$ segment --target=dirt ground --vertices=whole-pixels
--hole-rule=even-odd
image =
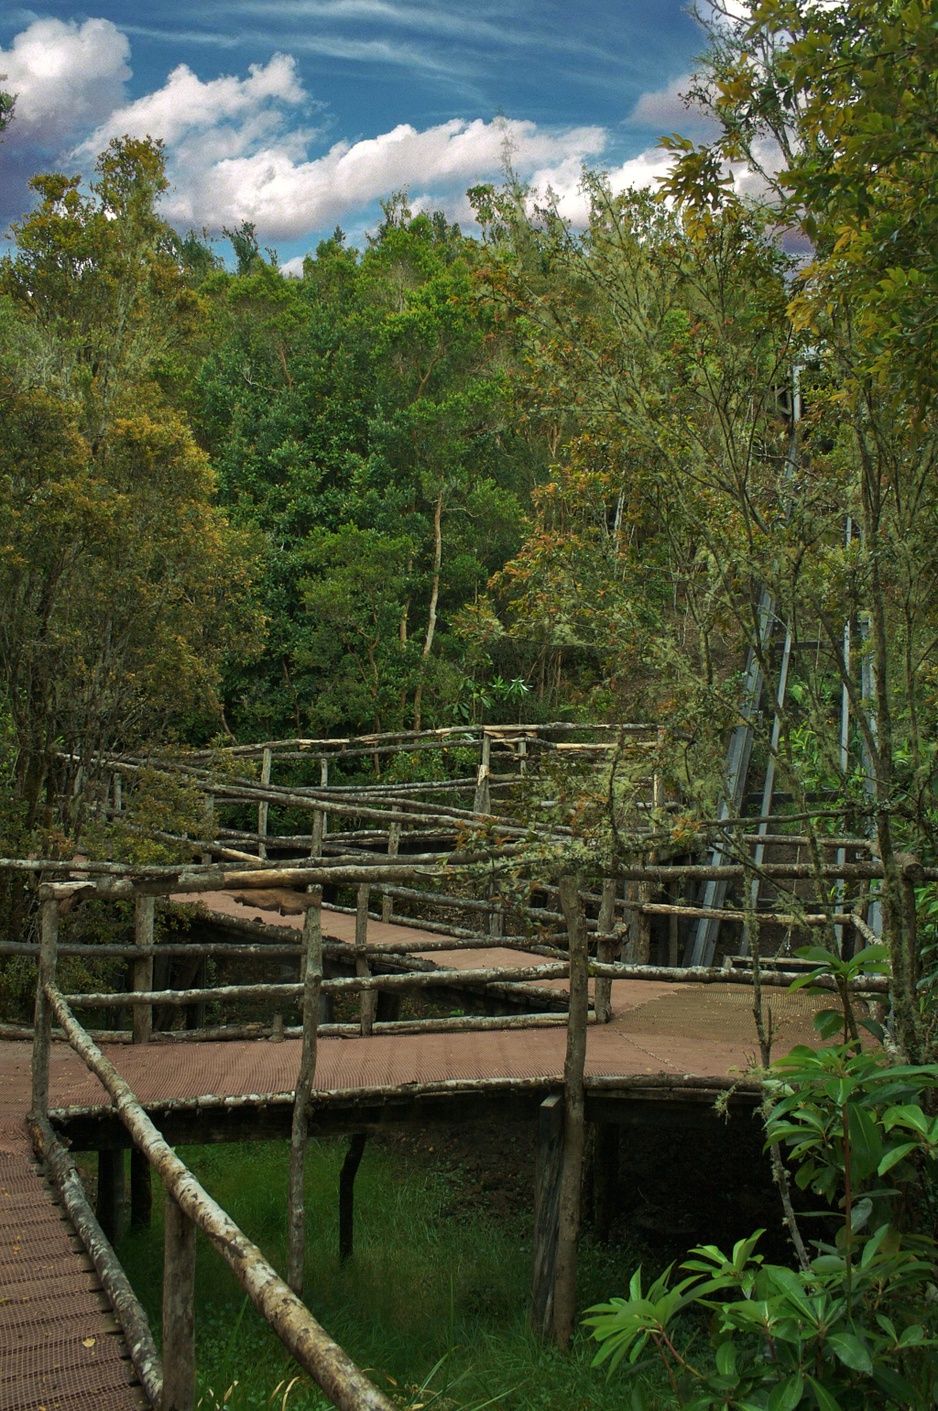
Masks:
[[[707,1112],[685,1125],[660,1120],[620,1129],[611,1226],[607,1237],[612,1243],[637,1242],[669,1258],[700,1242],[727,1244],[765,1227],[764,1251],[784,1258],[786,1249],[779,1202],[771,1180],[767,1158],[761,1154],[761,1126],[750,1114],[737,1114],[727,1122]],[[497,1219],[532,1220],[537,1120],[499,1124],[484,1121],[439,1123],[427,1128],[385,1133],[375,1140],[400,1153],[418,1168],[441,1173],[454,1193],[446,1214],[466,1221],[483,1214]],[[584,1225],[592,1224],[592,1174],[588,1155],[584,1180]]]
[[[408,1128],[383,1134],[374,1140],[399,1153],[420,1170],[436,1172],[444,1176],[453,1193],[452,1204],[443,1212],[448,1216],[469,1221],[480,1214],[507,1220],[532,1216],[536,1142],[536,1118],[529,1121],[498,1125],[481,1121],[438,1123],[424,1129]]]

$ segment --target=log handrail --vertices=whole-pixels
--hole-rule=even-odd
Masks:
[[[190,1225],[199,1228],[233,1272],[250,1299],[293,1356],[340,1411],[393,1411],[392,1404],[332,1339],[260,1251],[206,1191],[157,1130],[130,1087],[79,1024],[61,992],[51,982],[42,985],[44,999],[72,1047],[105,1088],[135,1145],[159,1176],[177,1217],[169,1232],[190,1247],[185,1231]],[[152,1339],[138,1324],[129,1340],[130,1351],[151,1399],[165,1388],[165,1373],[157,1370]],[[167,1333],[191,1339],[192,1308],[174,1306],[170,1320],[164,1316],[164,1368],[191,1362],[192,1346],[179,1349],[166,1344]],[[173,1384],[174,1404],[184,1411],[193,1404],[194,1389]],[[33,1113],[32,1124],[38,1136],[48,1138],[47,1088],[45,1110]],[[62,1177],[62,1165],[53,1149],[50,1167]],[[140,1306],[132,1299],[134,1314]],[[121,1316],[121,1303],[114,1310]]]

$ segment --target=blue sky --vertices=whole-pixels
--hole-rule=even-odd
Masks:
[[[406,186],[416,207],[443,207],[451,217],[469,222],[464,190],[475,182],[496,179],[506,141],[519,174],[540,190],[550,185],[574,221],[583,207],[576,189],[583,161],[608,169],[616,185],[651,181],[663,162],[654,142],[662,132],[694,129],[677,96],[705,39],[681,0],[282,0],[143,0],[103,0],[82,10],[67,2],[5,9],[0,21],[0,73],[18,97],[16,118],[0,150],[0,224],[16,218],[30,204],[26,178],[37,170],[89,171],[96,152],[124,131],[165,138],[173,184],[164,212],[176,225],[211,231],[252,219],[263,244],[275,247],[288,267],[340,223],[355,240],[374,224],[379,197]]]

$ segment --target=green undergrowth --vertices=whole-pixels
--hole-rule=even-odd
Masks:
[[[568,1356],[532,1338],[526,1324],[531,1253],[529,1220],[493,1220],[461,1210],[459,1176],[422,1172],[406,1157],[375,1145],[367,1148],[356,1182],[355,1254],[344,1266],[337,1257],[337,1189],[344,1142],[312,1145],[308,1163],[306,1300],[316,1318],[398,1406],[452,1411],[490,1406],[506,1411],[618,1411],[631,1406],[631,1392],[589,1366],[594,1350],[580,1332]],[[200,1236],[197,1263],[197,1355],[200,1405],[207,1411],[223,1406],[238,1411],[269,1406],[296,1411],[330,1405],[299,1371],[243,1295],[229,1271]],[[287,1148],[285,1142],[180,1149],[202,1183],[282,1272],[285,1267]],[[118,1252],[159,1336],[162,1268],[162,1197],[156,1189],[152,1227],[127,1233]],[[635,1251],[614,1251],[584,1243],[579,1304],[584,1308],[619,1278]]]

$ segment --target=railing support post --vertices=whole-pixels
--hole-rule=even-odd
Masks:
[[[213,794],[207,793],[204,800],[204,826],[206,842],[211,841],[215,831],[215,799]],[[212,849],[208,847],[200,853],[200,862],[204,865],[211,865],[213,860]]]
[[[134,993],[152,991],[154,975],[153,947],[155,931],[155,896],[138,893],[135,898],[134,942],[136,946],[149,952],[134,960],[132,981]],[[152,1214],[152,1181],[150,1167],[145,1157],[133,1146],[130,1161],[130,1221],[133,1226],[146,1227],[150,1225]],[[148,1045],[152,1034],[153,1007],[149,1004],[134,1004],[132,1010],[133,1044]],[[124,1202],[123,1164],[121,1164],[119,1184],[114,1172],[115,1195],[107,1206],[103,1206],[112,1222],[113,1232],[109,1237],[113,1240],[117,1234],[122,1217]],[[102,1151],[99,1155],[99,1182],[104,1155]]]
[[[317,808],[314,812],[310,846],[310,857],[314,859],[321,858],[323,851],[324,813],[322,809]]]
[[[491,744],[491,737],[483,727],[480,763],[478,769],[473,808],[476,813],[489,813],[491,809],[490,778]]]
[[[258,858],[263,861],[267,858],[267,849],[266,844],[268,829],[269,803],[265,800],[258,804]],[[262,761],[260,782],[263,787],[267,787],[270,783],[272,762],[272,753],[269,748],[265,748],[262,753]]]
[[[154,945],[155,896],[138,894],[135,899],[135,921],[134,940],[136,946],[149,949]],[[152,1006],[148,1004],[134,1004],[133,1009],[133,1043],[146,1045],[150,1040],[152,1029]],[[139,993],[153,990],[153,958],[151,953],[139,956],[133,963],[133,990]]]
[[[46,995],[46,986],[54,984],[56,976],[59,917],[58,901],[53,897],[42,901],[40,951],[34,1018],[34,1039],[32,1055],[32,1086],[31,1115],[35,1118],[48,1118],[49,1072],[51,1041],[51,1011]]]
[[[602,886],[602,898],[598,920],[598,931],[601,938],[597,944],[597,959],[602,963],[609,963],[618,958],[621,942],[612,937],[615,917],[616,884],[614,879],[604,879]],[[597,1023],[608,1023],[612,1016],[611,997],[612,979],[607,977],[597,977],[594,982],[594,1006]]]
[[[288,1208],[288,1284],[296,1295],[302,1294],[305,1262],[305,1164],[312,1085],[315,1073],[319,1008],[322,976],[321,887],[312,889],[304,925],[303,1016],[303,1032],[300,1063],[296,1083],[291,1138]]]
[[[194,1226],[174,1199],[167,1193],[164,1214],[164,1260],[162,1329],[163,1395],[160,1411],[194,1411],[196,1390],[194,1325],[195,1309],[195,1274],[196,1232]]]
[[[497,879],[493,877],[488,886],[489,899],[492,904],[488,915],[488,929],[490,938],[495,941],[501,938],[504,932],[501,890]]]
[[[323,758],[320,762],[320,787],[325,790],[329,787],[329,759]],[[321,815],[321,831],[320,854],[322,850],[322,845],[328,833],[329,827],[328,814],[324,809]]]
[[[387,854],[389,861],[398,856],[401,836],[401,825],[398,821],[389,825]],[[391,922],[393,914],[393,898],[386,890],[382,895],[381,908],[382,922],[387,923]]]
[[[124,1154],[122,1149],[113,1150],[104,1148],[97,1152],[97,1176],[96,1217],[105,1236],[112,1246],[117,1244],[122,1232],[126,1194]]]
[[[150,1165],[143,1154],[133,1147],[130,1154],[130,1220],[132,1226],[145,1227],[150,1226],[152,1215],[152,1186]]]
[[[568,934],[570,957],[570,992],[566,1058],[564,1072],[564,1137],[558,1208],[557,1247],[552,1318],[553,1338],[564,1351],[569,1345],[575,1319],[575,1301],[585,1129],[585,1095],[584,1074],[588,1012],[588,954],[584,914],[575,879],[566,875],[559,879],[559,896]]]
[[[366,883],[357,888],[357,898],[355,932],[355,954],[356,976],[363,978],[370,978],[371,972],[367,957],[367,929],[370,894],[370,888]],[[373,1030],[377,996],[375,990],[362,990],[360,994],[360,1020],[362,1036],[370,1036]]]
[[[553,1316],[554,1285],[559,1215],[560,1182],[563,1148],[564,1107],[562,1094],[556,1093],[546,1098],[539,1108],[535,1184],[535,1211],[532,1268],[532,1281],[529,1317],[532,1330],[542,1338],[550,1338]]]

